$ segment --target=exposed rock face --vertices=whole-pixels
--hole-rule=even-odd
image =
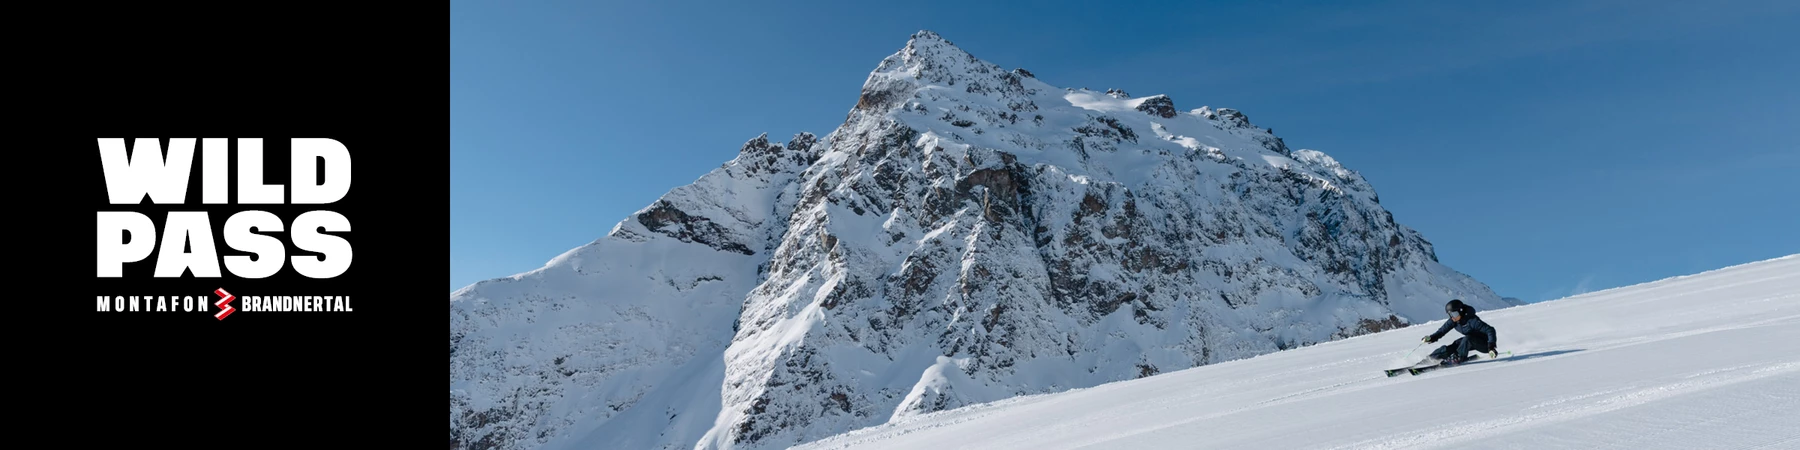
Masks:
[[[1022,70],[1007,71],[969,55],[934,33],[922,31],[872,72],[843,125],[822,139],[801,134],[784,146],[753,138],[734,160],[620,222],[606,237],[562,255],[538,271],[476,284],[451,296],[451,435],[453,448],[780,448],[899,418],[1015,396],[1087,387],[1277,351],[1437,319],[1443,302],[1455,297],[1484,310],[1508,306],[1484,285],[1437,263],[1431,244],[1383,210],[1368,182],[1319,151],[1290,149],[1279,139],[1230,108],[1177,111],[1166,96],[1141,97],[1053,87]]]
[[[1177,113],[1174,107],[1172,100],[1163,95],[1149,97],[1135,107],[1136,110],[1145,112],[1163,118],[1174,118]]]

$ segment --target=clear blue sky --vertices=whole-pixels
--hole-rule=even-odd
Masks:
[[[1800,1],[1218,2],[802,2],[776,6],[729,2],[479,2],[451,1],[451,289],[535,269],[553,257],[601,237],[621,219],[732,158],[742,143],[762,133],[782,141],[802,130],[823,136],[844,119],[868,73],[919,29],[932,29],[978,57],[1005,67],[1024,67],[1052,85],[1169,95],[1182,110],[1204,106],[1240,108],[1257,125],[1273,128],[1292,147],[1322,150],[1367,177],[1398,221],[1423,232],[1445,264],[1485,282],[1502,295],[1538,301],[1800,253],[1800,14]]]

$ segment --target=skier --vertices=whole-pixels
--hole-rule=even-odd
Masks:
[[[1470,351],[1485,353],[1492,359],[1498,356],[1495,328],[1476,316],[1473,307],[1466,305],[1459,299],[1453,299],[1444,306],[1449,319],[1437,332],[1423,338],[1424,343],[1434,343],[1453,328],[1464,336],[1451,343],[1438,348],[1429,356],[1440,362],[1440,366],[1456,366],[1467,360]]]

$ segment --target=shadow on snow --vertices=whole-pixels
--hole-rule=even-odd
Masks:
[[[1498,359],[1479,359],[1469,362],[1463,365],[1470,365],[1491,362],[1513,361],[1538,358],[1584,351],[1586,349],[1567,349],[1565,350],[1555,350],[1505,357]]]

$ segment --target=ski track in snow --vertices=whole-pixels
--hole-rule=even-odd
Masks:
[[[1768,449],[1800,446],[1800,254],[1781,258],[1483,314],[1501,333],[1501,349],[1514,355],[1421,374],[1386,377],[1382,372],[1442,321],[1250,358],[1068,392],[1013,399],[927,415],[835,436],[795,448],[1317,448],[1340,449],[1439,448],[1571,448],[1594,449],[1694,448]]]

